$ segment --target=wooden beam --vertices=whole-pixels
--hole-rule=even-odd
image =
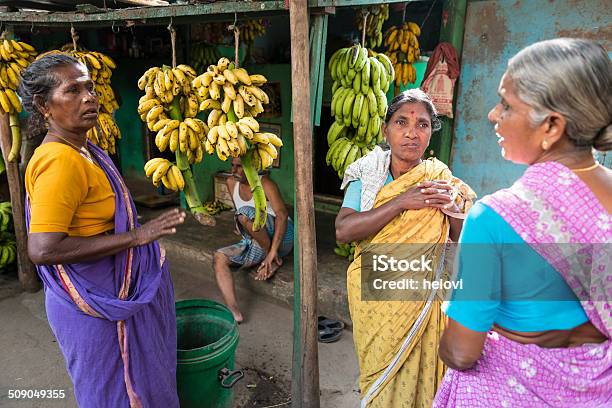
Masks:
[[[286,10],[283,0],[265,0],[263,1],[225,1],[206,4],[176,5],[153,7],[137,7],[118,9],[96,9],[91,12],[78,11],[74,12],[56,12],[52,13],[42,12],[3,12],[1,19],[3,23],[15,25],[65,25],[70,23],[83,25],[110,24],[127,20],[151,23],[167,24],[171,16],[176,24],[187,18],[209,15],[217,19],[231,15],[233,20],[233,13],[239,13],[239,19],[244,17],[247,12],[251,18],[258,18],[260,14]]]
[[[25,221],[25,216],[24,189],[17,162],[8,162],[7,157],[12,145],[12,140],[9,121],[9,115],[3,112],[0,115],[0,145],[5,163],[12,207],[13,220],[15,232],[17,249],[18,277],[24,290],[30,292],[35,292],[40,289],[40,285],[34,265],[31,262],[27,253],[27,233]]]
[[[308,0],[308,7],[349,7],[364,6],[377,4],[394,3],[403,2],[426,1],[430,0]]]
[[[299,234],[299,244],[297,248],[300,295],[300,310],[293,316],[299,316],[299,322],[294,320],[294,326],[299,324],[299,330],[294,330],[294,335],[299,335],[299,339],[294,339],[293,362],[292,407],[297,408],[319,408],[320,404],[318,356],[317,313],[317,271],[316,238],[314,216],[313,179],[312,128],[310,109],[309,40],[309,20],[307,3],[302,0],[289,0],[291,51],[293,125],[295,168],[297,227]]]

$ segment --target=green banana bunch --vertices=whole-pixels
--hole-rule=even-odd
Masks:
[[[340,178],[343,178],[345,172],[348,166],[360,158],[366,155],[373,150],[374,146],[368,146],[355,141],[354,138],[350,138],[350,131],[346,131],[345,135],[338,138],[331,143],[326,156],[326,161],[327,165],[331,165],[337,173]]]
[[[215,64],[221,57],[217,47],[213,45],[202,42],[199,42],[192,45],[191,54],[191,64],[197,72],[204,72],[209,65]]]
[[[15,262],[17,253],[16,246],[16,241],[14,235],[6,232],[3,232],[0,236],[0,270],[5,270]]]
[[[378,5],[372,5],[361,10],[357,15],[357,24],[360,32],[362,32],[366,13],[367,13],[366,40],[370,48],[376,48],[381,46],[383,42],[382,28],[384,23],[389,17],[389,4],[380,4]]]
[[[12,214],[12,206],[9,200],[5,202],[0,202],[0,231],[4,232],[9,230],[11,226]]]
[[[0,38],[0,112],[5,111],[9,116],[12,142],[10,151],[6,159],[10,162],[16,161],[21,148],[21,134],[19,125],[18,114],[22,109],[21,103],[16,92],[21,78],[21,74],[35,58],[36,54],[36,50],[30,45],[24,42],[9,39],[7,32],[3,32]]]
[[[334,253],[339,256],[345,258],[346,258],[351,262],[353,261],[354,257],[355,248],[356,244],[354,243],[343,244],[341,243],[337,243],[337,245],[334,249]]]
[[[332,91],[331,112],[335,120],[328,130],[327,139],[330,148],[328,152],[328,164],[332,165],[338,173],[339,177],[343,177],[344,172],[350,164],[372,150],[375,145],[383,141],[382,126],[387,109],[386,93],[393,81],[394,75],[392,64],[384,54],[374,54],[370,56],[367,48],[356,45],[338,50],[330,57],[329,68],[333,82]]]

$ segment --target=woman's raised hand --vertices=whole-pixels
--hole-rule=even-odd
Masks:
[[[136,245],[145,245],[162,237],[168,235],[176,234],[176,226],[183,223],[185,219],[185,214],[183,210],[177,208],[163,213],[159,216],[144,224],[140,227],[131,231],[135,235]]]

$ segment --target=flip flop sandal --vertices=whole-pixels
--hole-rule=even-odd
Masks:
[[[328,318],[324,316],[319,316],[318,318],[318,322],[319,328],[322,326],[335,330],[343,330],[344,328],[344,323],[341,321],[336,320]]]
[[[319,326],[318,335],[318,341],[322,343],[330,343],[335,342],[339,340],[342,334],[342,331]]]

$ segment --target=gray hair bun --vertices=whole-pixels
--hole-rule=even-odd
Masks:
[[[605,152],[612,150],[612,124],[610,124],[605,127],[601,129],[599,133],[597,134],[593,140],[593,146],[596,150],[600,151]]]

